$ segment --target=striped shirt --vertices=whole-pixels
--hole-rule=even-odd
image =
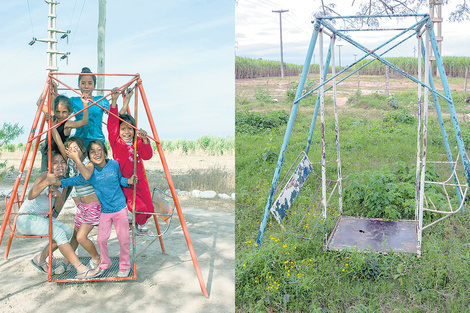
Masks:
[[[90,195],[95,193],[95,192],[92,185],[88,184],[84,185],[78,186],[74,186],[78,197],[82,197]],[[69,170],[69,177],[74,177],[80,175],[80,173],[75,162],[70,158],[68,158],[67,163]],[[90,162],[88,157],[85,157],[85,158],[82,163],[86,166]]]

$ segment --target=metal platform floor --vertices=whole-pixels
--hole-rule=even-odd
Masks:
[[[378,218],[371,218],[347,216],[341,216],[338,220],[328,240],[327,249],[332,250],[339,250],[356,248],[359,250],[369,250],[377,252],[390,252],[391,248],[394,252],[417,253],[417,238],[416,225],[417,221],[411,220],[386,221]]]
[[[128,277],[124,278],[115,278],[119,270],[119,257],[110,257],[112,263],[110,267],[104,271],[104,272],[101,276],[90,279],[76,279],[75,277],[77,274],[76,270],[72,265],[71,270],[59,275],[55,275],[53,271],[51,278],[53,280],[65,280],[73,282],[81,282],[93,280],[93,281],[108,280],[128,280],[133,277],[133,273],[132,262],[131,265],[131,269]],[[53,270],[58,267],[61,262],[64,262],[65,258],[53,258]],[[79,259],[86,267],[90,261],[90,257],[79,257]]]

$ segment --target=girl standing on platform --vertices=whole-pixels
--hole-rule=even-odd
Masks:
[[[88,156],[94,166],[93,173],[88,181],[81,175],[56,182],[55,185],[60,187],[83,185],[88,183],[92,185],[102,204],[100,219],[99,223],[97,243],[101,254],[101,261],[98,267],[89,274],[95,277],[102,274],[105,270],[111,266],[111,261],[109,257],[107,242],[111,232],[112,224],[114,224],[115,229],[120,246],[120,252],[119,271],[116,277],[128,277],[130,270],[130,243],[126,204],[126,199],[122,191],[121,186],[128,187],[134,183],[135,176],[133,174],[130,178],[126,178],[121,175],[118,162],[107,158],[107,149],[100,140],[95,139],[91,140],[87,148]]]
[[[41,215],[37,213],[45,213],[49,212],[49,190],[47,187],[54,184],[57,180],[62,178],[66,170],[66,164],[64,158],[59,154],[53,154],[51,162],[51,172],[42,172],[29,192],[20,209],[17,219],[16,224],[18,231],[25,235],[49,235],[49,220],[46,215]],[[65,258],[76,268],[77,274],[76,278],[81,279],[85,279],[90,277],[89,271],[85,265],[83,265],[75,254],[69,242],[72,232],[70,227],[53,218],[52,225],[53,251],[58,248]],[[55,205],[54,211],[60,211],[64,204],[66,191],[55,187],[49,187],[52,192],[52,205]],[[43,251],[31,259],[31,263],[43,273],[47,273],[47,263],[46,259],[50,248],[46,247]]]
[[[80,243],[91,256],[88,267],[92,269],[96,268],[100,262],[100,256],[95,246],[88,236],[94,226],[98,226],[101,208],[101,204],[93,188],[90,184],[79,186],[75,186],[76,196],[74,199],[77,205],[73,234],[70,243],[74,251],[75,251]],[[86,150],[83,141],[80,137],[74,136],[67,139],[64,146],[60,138],[57,138],[57,143],[59,148],[67,163],[69,170],[69,177],[74,177],[80,174],[86,179],[90,178],[93,172],[94,166],[86,155]],[[68,270],[67,261],[61,264],[56,268],[55,273],[60,274]]]
[[[104,110],[98,106],[99,105],[108,110],[110,105],[108,100],[105,98],[96,104],[97,105],[93,105],[83,112],[76,115],[75,117],[77,121],[84,119],[84,112],[88,112],[89,117],[86,125],[77,129],[75,135],[82,138],[84,141],[86,147],[92,139],[100,139],[104,144],[105,138],[102,129],[103,114]],[[86,75],[93,72],[88,67],[84,67],[81,72],[83,74],[78,76],[78,85],[80,90],[83,95],[94,101],[100,100],[101,96],[91,96],[96,86],[96,75]],[[70,97],[73,112],[77,112],[83,109],[83,104],[80,97]]]
[[[127,111],[129,102],[133,94],[132,90],[128,89],[126,98],[121,109],[118,114],[117,101],[119,94],[118,88],[113,88],[112,100],[110,112],[114,114],[109,114],[107,126],[108,132],[108,137],[112,150],[114,159],[119,162],[120,169],[123,176],[130,177],[134,172],[134,141],[135,133],[134,129],[116,117],[117,116],[135,127],[136,125],[135,119],[130,115],[126,113]],[[151,217],[151,214],[137,214],[140,212],[154,213],[155,212],[149,187],[145,178],[145,174],[142,160],[148,160],[152,158],[153,154],[152,148],[145,131],[141,129],[137,134],[140,138],[137,138],[136,150],[137,154],[136,159],[137,163],[136,168],[136,174],[138,179],[136,187],[136,194],[135,205],[137,234],[147,234],[149,231],[145,226],[146,221]],[[123,190],[127,202],[128,210],[132,213],[133,203],[133,187],[124,187]]]
[[[64,95],[54,96],[52,111],[54,113],[52,123],[53,126],[65,120],[73,112],[70,99]],[[84,110],[81,120],[75,121],[69,120],[61,124],[53,130],[52,136],[55,131],[63,143],[69,137],[73,128],[80,128],[88,124],[88,110]],[[46,136],[45,144],[42,150],[41,168],[41,172],[47,171],[48,163],[48,140]],[[51,137],[51,151],[54,153],[60,153],[56,140],[54,140],[54,136]],[[88,102],[87,98],[81,98],[82,107],[88,107]],[[40,104],[39,99],[38,102]]]

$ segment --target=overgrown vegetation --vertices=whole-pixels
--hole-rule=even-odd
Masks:
[[[262,312],[383,312],[391,311],[410,312],[458,312],[467,310],[469,293],[467,286],[470,281],[470,269],[466,265],[470,257],[470,250],[467,239],[470,234],[469,214],[453,216],[425,230],[421,257],[411,254],[361,252],[354,248],[348,251],[323,251],[324,226],[317,191],[321,181],[312,172],[285,218],[282,229],[270,215],[261,246],[255,245],[286,127],[289,106],[280,104],[275,108],[264,107],[262,112],[257,112],[259,104],[258,100],[247,103],[239,103],[236,115],[236,283],[236,305],[239,311]],[[343,208],[346,215],[374,217],[389,219],[414,219],[415,209],[417,106],[417,93],[404,90],[388,96],[375,92],[367,94],[356,93],[349,96],[348,101],[339,118],[343,189]],[[280,182],[300,152],[304,150],[311,121],[311,108],[307,105],[303,111],[299,110],[279,180]],[[442,135],[432,109],[428,127],[427,160],[445,160]],[[331,102],[326,101],[326,120],[325,135],[327,160],[336,159],[335,133]],[[450,167],[446,164],[428,164],[425,178],[434,181],[448,178]],[[444,207],[447,203],[443,188],[426,184],[426,194],[437,207]],[[339,214],[336,190],[328,205],[326,231],[330,233]],[[316,125],[309,157],[312,162],[320,162],[320,125]],[[454,133],[449,117],[444,114],[444,123],[452,150],[456,156]],[[461,92],[452,92],[458,112],[468,111]],[[469,125],[460,123],[465,144],[469,143]],[[328,178],[336,178],[336,167],[329,162],[326,171]],[[423,219],[427,222],[438,219],[437,213],[426,212]],[[314,164],[314,170],[320,177],[321,165]],[[455,198],[455,192],[450,188],[449,194]]]
[[[208,190],[212,190],[218,193],[225,193],[229,195],[235,191],[235,179],[233,171],[215,166],[204,170],[200,170],[192,169],[187,172],[179,174],[173,174],[172,178],[175,188],[180,190],[191,191],[196,189],[201,191]],[[157,171],[156,176],[154,179],[152,186],[158,188],[163,191],[167,190],[169,188],[163,171]]]
[[[258,59],[258,60],[249,58],[236,56],[235,61],[235,70],[237,79],[242,78],[273,77],[281,77],[280,65],[280,61],[270,61]],[[463,57],[449,56],[443,58],[444,67],[448,77],[464,77],[466,69],[470,66],[470,57]],[[409,57],[391,57],[385,59],[396,65],[396,66],[410,74],[416,76],[418,71],[418,65],[417,58]],[[386,65],[379,61],[375,60],[359,71],[364,75],[385,75],[386,71]],[[284,70],[285,76],[299,76],[302,70],[302,65],[284,63],[285,68]],[[319,73],[319,66],[316,64],[312,64],[309,69],[309,73]],[[371,61],[371,59],[365,59],[358,62],[357,68]],[[390,75],[394,75],[395,70],[390,70]],[[331,65],[329,71],[331,73]]]
[[[162,140],[161,142],[164,152],[179,152],[184,154],[199,153],[206,155],[220,156],[221,155],[233,155],[235,147],[235,141],[234,137],[202,136],[195,140],[180,139],[172,140]],[[20,143],[16,144],[4,144],[0,149],[2,149],[10,152],[23,151],[25,147],[25,143]],[[108,151],[112,151],[108,141],[107,140],[105,143]],[[156,144],[152,141],[151,143],[154,150],[156,150]],[[41,142],[39,149],[43,146]]]
[[[8,143],[10,142],[23,133],[23,127],[18,127],[18,123],[14,124],[8,123],[4,123],[1,129],[0,130],[0,149],[7,148],[12,144]],[[13,169],[13,167],[7,168],[6,165],[6,161],[2,162],[0,162],[0,178],[2,178],[7,172],[11,172]]]

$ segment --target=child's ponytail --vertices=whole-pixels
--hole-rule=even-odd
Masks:
[[[96,85],[96,75],[79,75],[78,80],[78,84],[80,84],[80,82],[82,78],[82,77],[87,76],[91,76],[94,82],[95,87]],[[90,69],[87,67],[83,67],[81,71],[81,73],[92,73]]]

